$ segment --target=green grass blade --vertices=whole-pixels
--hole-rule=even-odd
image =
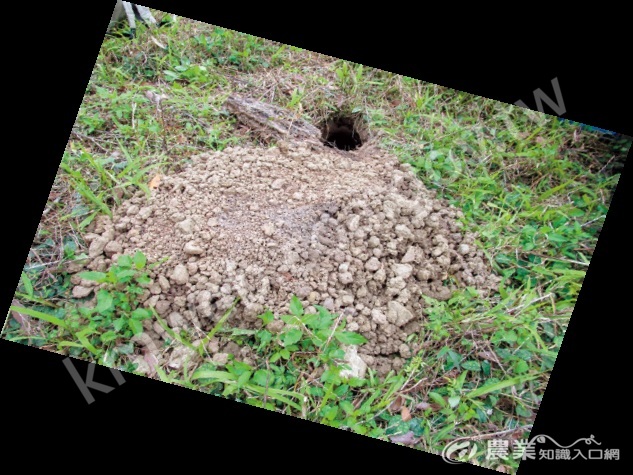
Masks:
[[[505,380],[489,385],[484,385],[468,393],[466,396],[471,399],[485,395],[491,392],[503,389],[507,387],[512,386],[528,381],[535,379],[541,375],[539,374],[527,374],[529,375],[519,376]]]
[[[12,311],[30,316],[47,322],[55,325],[66,330],[68,330],[67,324],[62,320],[58,318],[45,313],[41,312],[31,309],[23,307],[15,306],[11,306],[10,309]]]

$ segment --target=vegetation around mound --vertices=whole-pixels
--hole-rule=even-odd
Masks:
[[[23,272],[2,337],[128,371],[140,371],[166,381],[341,428],[437,453],[455,438],[491,437],[527,438],[559,350],[618,179],[618,167],[631,146],[627,139],[604,140],[599,134],[581,130],[554,117],[179,17],[161,30],[138,29],[136,39],[105,38]],[[295,298],[288,302],[289,314],[276,316],[302,326],[279,333],[230,326],[230,307],[208,334],[170,331],[171,344],[187,348],[182,361],[196,353],[200,362],[194,369],[186,364],[157,366],[133,338],[141,333],[144,321],[154,319],[164,328],[164,320],[137,300],[147,278],[147,255],[138,252],[97,274],[83,276],[105,285],[88,307],[81,296],[71,294],[77,262],[89,254],[85,236],[100,215],[108,215],[135,191],[151,192],[153,178],[182,170],[192,156],[237,145],[277,146],[274,141],[263,143],[225,109],[226,98],[235,93],[279,106],[318,126],[335,112],[361,116],[377,147],[411,165],[424,186],[461,211],[463,228],[478,235],[477,245],[502,280],[497,293],[483,298],[469,288],[458,289],[447,301],[425,297],[427,315],[416,337],[421,348],[400,369],[380,378],[370,369],[365,379],[340,377],[344,345],[362,345],[365,339],[345,329],[339,315],[318,307],[315,319]],[[484,445],[474,458],[481,465],[515,471],[521,457],[486,461]],[[208,345],[221,333],[235,345],[207,359]],[[275,316],[267,311],[257,316],[267,325]],[[240,348],[249,348],[246,358],[234,359]]]

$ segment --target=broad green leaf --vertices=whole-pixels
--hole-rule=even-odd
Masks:
[[[324,418],[329,420],[333,420],[336,416],[338,413],[338,406],[334,405],[330,407],[327,407],[324,414]]]
[[[168,70],[164,70],[163,72],[167,77],[167,81],[173,81],[178,80],[180,79],[180,75],[178,73]]]
[[[516,342],[517,340],[517,335],[515,331],[513,330],[508,330],[510,331],[505,331],[503,335],[503,339],[508,342]]]
[[[260,369],[255,372],[252,378],[252,380],[254,383],[264,387],[266,387],[272,379],[270,372],[271,371]]]
[[[267,330],[259,330],[256,335],[260,342],[258,349],[261,349],[265,347],[271,342],[272,338],[272,333]]]
[[[347,383],[352,387],[360,387],[364,386],[367,382],[367,380],[365,379],[361,379],[356,377],[352,377],[348,379]]]
[[[507,255],[499,253],[495,258],[496,261],[500,264],[508,265],[509,264],[513,263],[515,260],[511,257]]]
[[[89,271],[87,272],[83,272],[78,274],[80,278],[91,281],[102,282],[106,281],[107,274],[102,272]]]
[[[78,310],[79,314],[87,318],[91,318],[91,317],[95,311],[95,309],[94,308],[84,307],[79,307]]]
[[[240,388],[241,387],[248,383],[251,377],[252,373],[251,371],[245,371],[238,377],[237,384]]]
[[[336,367],[329,367],[331,368],[326,369],[321,376],[321,380],[323,383],[330,384],[336,384],[341,382],[341,380],[338,374],[339,372]]]
[[[130,328],[135,336],[138,335],[143,332],[143,325],[141,321],[134,319],[128,319],[128,324]]]
[[[515,410],[516,414],[522,417],[528,417],[532,416],[532,412],[523,406],[519,404],[518,403]]]
[[[460,354],[449,349],[447,352],[448,360],[450,360],[451,365],[446,369],[455,368],[459,368],[462,357]]]
[[[122,255],[120,256],[119,256],[116,264],[120,267],[128,268],[132,267],[133,262],[131,257],[127,255]]]
[[[324,307],[320,305],[314,304],[316,305],[313,305],[317,310],[320,316],[329,316],[330,314],[330,312]]]
[[[285,323],[289,325],[300,325],[301,321],[297,316],[293,315],[280,315],[280,319]]]
[[[109,311],[113,309],[113,298],[111,294],[105,289],[100,289],[97,295],[97,304],[95,308],[96,312],[103,313]]]
[[[491,372],[491,367],[490,362],[486,361],[483,361],[481,364],[482,370],[485,376],[489,376]]]
[[[316,325],[318,325],[320,317],[318,314],[304,314],[304,315],[300,317],[300,319],[303,323],[305,325],[309,328],[316,328]]]
[[[227,364],[227,369],[232,373],[238,376],[248,371],[252,371],[253,368],[249,365],[243,362],[235,360],[234,362],[228,365]]]
[[[134,255],[133,259],[134,265],[139,270],[144,268],[146,264],[147,260],[145,255],[142,252],[138,251]]]
[[[339,403],[339,407],[348,415],[351,415],[355,410],[355,409],[352,403],[346,400],[344,400]]]
[[[519,360],[515,365],[514,368],[514,372],[517,373],[524,373],[529,370],[529,366],[527,362],[523,360]]]
[[[293,328],[282,334],[282,341],[286,347],[294,344],[298,342],[303,336],[303,332],[299,329]]]
[[[115,331],[119,332],[125,327],[127,323],[127,319],[123,317],[121,317],[113,321],[113,326],[115,330]]]
[[[454,408],[459,404],[460,400],[460,396],[455,396],[448,398],[448,403],[451,408]]]
[[[259,315],[259,319],[260,317],[264,326],[267,325],[274,320],[274,315],[269,309],[268,311],[261,315]]]
[[[435,392],[432,391],[428,393],[428,397],[430,398],[442,407],[446,407],[446,402],[443,397],[439,394]]]
[[[294,315],[298,317],[302,315],[303,313],[303,306],[301,302],[297,296],[293,296],[291,299],[289,306],[290,310],[290,312]]]
[[[150,310],[143,308],[136,308],[131,314],[132,318],[134,318],[140,320],[146,319],[151,317],[152,314]]]
[[[519,349],[514,352],[517,357],[526,361],[530,361],[532,358],[533,354],[529,350],[523,349]]]
[[[342,348],[331,347],[331,352],[328,353],[331,358],[336,359],[343,359],[345,356],[345,352]]]
[[[101,335],[101,341],[105,343],[114,340],[118,337],[117,333],[113,331],[108,331],[102,334]]]
[[[115,271],[115,278],[119,281],[123,282],[124,281],[129,281],[130,278],[134,276],[136,272],[134,270],[130,269],[122,269],[124,270],[119,270]]]
[[[367,342],[367,339],[363,336],[357,333],[352,332],[348,331],[341,331],[336,333],[335,331],[334,336],[340,343],[350,345],[361,345]]]
[[[476,372],[481,370],[481,366],[479,362],[472,360],[468,360],[461,364],[462,368],[467,370],[474,371]]]

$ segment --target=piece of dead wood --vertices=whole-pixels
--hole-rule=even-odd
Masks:
[[[226,100],[226,107],[228,111],[237,117],[238,121],[247,127],[267,144],[271,139],[280,140],[306,142],[308,143],[322,145],[320,129],[297,116],[292,112],[277,106],[234,94]]]

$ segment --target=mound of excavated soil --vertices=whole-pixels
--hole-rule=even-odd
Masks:
[[[153,270],[153,282],[143,296],[145,306],[154,306],[174,329],[195,327],[208,332],[239,295],[241,299],[227,324],[250,329],[262,325],[257,317],[268,308],[277,314],[288,312],[289,299],[296,294],[307,308],[316,303],[347,317],[347,329],[361,333],[370,341],[358,350],[365,362],[381,371],[398,366],[418,348],[407,345],[405,337],[418,330],[424,315],[424,295],[447,300],[454,289],[452,282],[475,287],[486,293],[497,286],[499,279],[491,273],[480,250],[473,245],[473,235],[461,232],[460,211],[434,198],[434,193],[425,189],[407,165],[401,165],[396,158],[378,151],[370,157],[357,151],[344,155],[325,148],[318,152],[297,144],[282,148],[238,148],[192,157],[192,162],[183,172],[164,178],[149,199],[141,191],[116,209],[112,220],[101,218],[86,239],[90,242],[88,269],[104,270],[122,253],[131,254],[140,249],[152,262],[168,256],[169,260]],[[165,333],[157,323],[146,322],[147,334],[157,342]],[[90,284],[74,276],[75,296],[87,295]],[[281,321],[274,321],[270,328],[279,332]]]

